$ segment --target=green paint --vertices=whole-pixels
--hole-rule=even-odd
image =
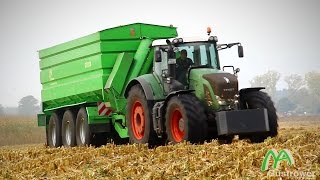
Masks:
[[[120,53],[117,58],[113,68],[106,83],[105,89],[108,90],[112,88],[113,89],[118,93],[116,94],[122,94],[120,93],[124,90],[123,86],[124,87],[127,75],[128,74],[123,72],[129,72],[133,59],[133,58],[132,54],[128,53]]]
[[[117,104],[117,112],[124,114],[126,114],[126,111],[127,99],[123,97],[123,98],[118,99],[116,100]]]
[[[115,129],[118,133],[121,138],[125,138],[129,137],[128,134],[128,129],[129,128],[125,127],[125,116],[123,115],[113,115],[112,119],[112,123]]]
[[[149,52],[149,53],[146,59],[144,65],[143,63],[142,69],[140,73],[141,75],[145,74],[150,73],[152,72],[152,68],[154,56],[154,52],[153,47]]]
[[[160,83],[157,78],[155,74],[146,74],[138,77],[141,78],[142,78],[147,81],[151,88],[153,93],[153,99],[156,100],[164,100],[165,98],[162,86],[161,87]]]
[[[203,75],[207,74],[220,73],[225,73],[222,71],[217,69],[209,68],[202,68],[200,69],[193,69],[190,74],[190,84],[189,89],[194,90],[195,90],[195,94],[199,99],[201,101],[205,104],[207,104],[206,100],[205,99],[205,95],[204,86],[206,86],[209,91],[211,96],[212,102],[213,103],[211,107],[212,108],[215,110],[219,110],[220,106],[217,101],[215,97],[215,94],[212,87],[208,81],[203,78]]]
[[[130,73],[129,78],[129,80],[133,79],[139,75],[145,63],[147,57],[150,50],[150,48],[149,48],[152,43],[152,40],[147,38],[146,38],[141,41],[141,42],[134,57],[134,61],[132,66],[133,66]]]
[[[44,114],[38,114],[37,116],[38,122],[38,126],[46,126],[46,115]]]
[[[108,123],[110,122],[111,117],[103,116],[99,116],[98,111],[98,107],[96,106],[94,107],[86,107],[86,109],[88,116],[88,123],[91,124]]]

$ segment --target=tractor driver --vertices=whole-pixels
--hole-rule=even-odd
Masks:
[[[186,79],[188,69],[193,63],[193,61],[189,58],[187,56],[187,52],[184,48],[180,53],[181,55],[176,61],[176,70],[177,80],[183,84],[184,85],[188,84],[187,83],[187,77]]]

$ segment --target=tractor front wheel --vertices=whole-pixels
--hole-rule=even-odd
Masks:
[[[207,135],[208,128],[205,114],[204,109],[202,105],[197,98],[193,95],[186,94],[184,95],[179,95],[171,98],[167,104],[166,115],[166,122],[165,124],[167,137],[169,142],[178,143],[184,141],[184,140],[189,141],[192,143],[202,143],[206,139]]]
[[[267,93],[259,91],[252,91],[254,92],[249,92],[245,94],[241,98],[241,103],[242,109],[256,109],[263,108],[267,109],[269,124],[270,131],[266,133],[253,134],[253,135],[240,136],[240,139],[247,138],[248,138],[253,142],[263,142],[268,136],[273,137],[277,136],[278,132],[278,124],[277,119],[278,119],[274,105],[271,99],[267,94]]]

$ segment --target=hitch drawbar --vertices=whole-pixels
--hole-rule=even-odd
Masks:
[[[225,111],[217,112],[216,114],[216,118],[218,133],[218,135],[235,135],[253,133],[265,132],[270,131],[269,124],[267,109],[263,108],[261,109],[251,109],[232,111]]]

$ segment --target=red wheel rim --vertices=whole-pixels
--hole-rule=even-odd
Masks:
[[[144,111],[141,103],[139,103],[141,102],[137,100],[133,103],[133,107],[131,113],[131,125],[133,133],[136,139],[140,140],[143,138],[145,129],[145,122]]]
[[[183,141],[184,137],[184,121],[181,113],[179,108],[175,108],[172,114],[171,119],[171,131],[173,139],[177,142],[179,142]]]

